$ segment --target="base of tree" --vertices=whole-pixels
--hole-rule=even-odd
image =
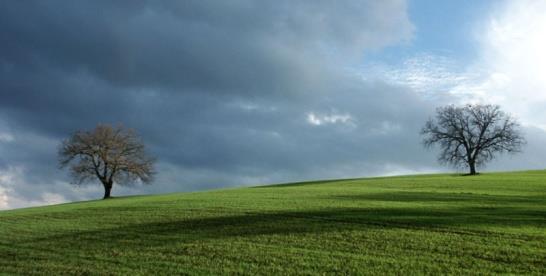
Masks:
[[[472,173],[474,174],[470,173],[462,174],[462,176],[476,176],[481,174],[477,172],[478,173]]]

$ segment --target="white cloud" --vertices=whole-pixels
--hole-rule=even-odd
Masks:
[[[14,136],[9,133],[4,133],[0,132],[0,142],[10,142],[14,141]]]
[[[4,187],[0,186],[0,210],[7,209],[9,208],[8,202],[8,198],[7,191]]]
[[[434,99],[440,97],[443,103],[489,103],[498,104],[517,117],[524,125],[546,129],[546,18],[543,14],[546,10],[546,1],[522,1],[507,1],[502,7],[492,12],[487,20],[476,26],[476,35],[479,42],[478,59],[468,64],[458,64],[454,58],[426,53],[418,54],[395,66],[374,64],[362,69],[362,75],[366,78],[374,78],[381,79],[393,84],[410,87],[424,97]]]
[[[515,113],[527,124],[536,126],[546,129],[546,19],[544,15],[546,10],[546,1],[510,1],[503,7],[493,14],[486,25],[482,38],[482,62],[487,74],[481,82],[482,86],[475,91],[483,94],[484,98],[494,101]]]
[[[22,172],[22,168],[18,167],[9,167],[4,170],[0,170],[0,209],[11,209],[11,202],[13,198],[12,193],[13,195],[13,186],[17,184],[18,179],[19,179]]]
[[[68,201],[63,195],[55,193],[47,192],[42,193],[37,199],[29,199],[18,194],[15,189],[17,187],[28,185],[23,178],[25,168],[12,166],[0,171],[0,210],[11,209],[25,207],[47,205],[63,203]]]
[[[365,80],[374,80],[378,79],[396,85],[408,86],[421,95],[427,97],[434,97],[437,92],[443,93],[447,92],[453,87],[468,80],[469,76],[460,72],[460,65],[454,60],[447,57],[435,55],[428,53],[421,53],[403,61],[402,63],[393,67],[378,63],[361,68],[360,76]]]
[[[306,119],[309,124],[317,126],[328,124],[345,124],[354,126],[354,124],[352,116],[346,113],[342,114],[337,114],[339,113],[332,112],[328,114],[320,114],[313,112],[308,112],[307,115]]]
[[[17,182],[19,177],[22,175],[23,169],[20,167],[15,167],[11,166],[6,169],[2,170],[0,170],[0,185],[5,187],[10,186],[11,186]]]

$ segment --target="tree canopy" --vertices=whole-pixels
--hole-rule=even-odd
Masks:
[[[113,184],[128,185],[138,181],[145,183],[150,183],[154,173],[153,169],[154,159],[150,157],[146,154],[144,145],[134,131],[120,126],[114,127],[102,124],[90,131],[77,131],[70,137],[62,142],[59,151],[59,161],[61,168],[69,166],[74,184],[79,184],[88,183],[96,179],[100,180],[104,187],[104,198],[109,198]]]
[[[437,144],[441,149],[438,161],[458,166],[467,166],[471,175],[477,174],[476,168],[495,158],[498,153],[517,153],[526,142],[519,129],[519,123],[510,115],[504,112],[496,105],[483,105],[477,104],[459,107],[452,105],[438,108],[435,119],[428,120],[421,131],[425,147],[430,147]]]

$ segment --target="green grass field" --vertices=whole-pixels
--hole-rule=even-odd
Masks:
[[[546,274],[546,170],[511,173],[495,173],[476,176],[438,175],[409,176],[301,183],[263,187],[230,189],[201,192],[120,198],[0,212],[0,274],[170,274],[177,273],[200,274],[408,274]]]

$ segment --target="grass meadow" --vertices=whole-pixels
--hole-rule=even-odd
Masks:
[[[394,274],[402,275],[417,274],[546,274],[546,170],[508,173],[491,173],[474,176],[444,175],[429,175],[323,181],[163,195],[126,197],[0,212],[0,274],[129,274],[133,275],[176,274]]]

